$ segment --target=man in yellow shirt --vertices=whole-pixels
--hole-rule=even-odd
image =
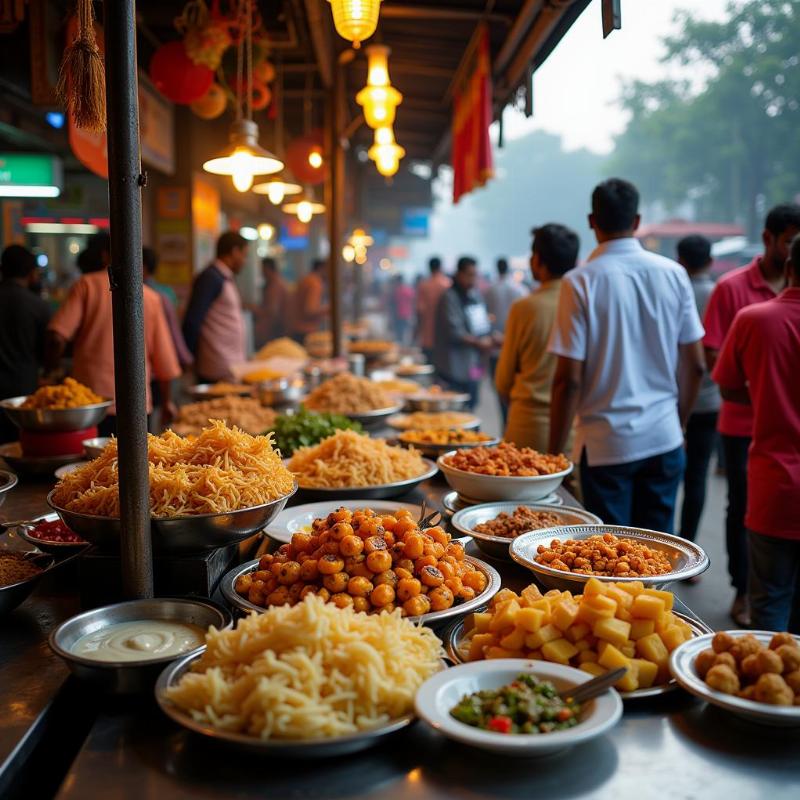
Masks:
[[[520,446],[532,447],[545,453],[548,449],[550,397],[557,357],[546,351],[557,309],[562,276],[576,265],[579,248],[579,237],[570,228],[557,224],[547,224],[534,230],[530,263],[533,276],[540,284],[531,294],[516,301],[511,307],[506,325],[505,336],[495,375],[495,381],[498,394],[509,402],[509,413],[504,438]]]

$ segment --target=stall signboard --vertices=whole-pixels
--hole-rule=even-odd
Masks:
[[[425,208],[408,208],[403,209],[402,220],[402,233],[404,236],[426,238],[429,233],[429,209]]]
[[[159,254],[159,261],[156,279],[177,289],[188,288],[192,279],[192,245],[189,190],[185,187],[159,187],[156,193],[156,203],[157,215],[155,225],[156,248]]]
[[[62,162],[59,158],[48,154],[30,153],[0,153],[0,197],[55,197],[60,194],[63,184]]]

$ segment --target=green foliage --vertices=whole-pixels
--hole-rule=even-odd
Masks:
[[[670,209],[691,198],[701,218],[742,222],[754,236],[761,226],[759,204],[770,205],[793,198],[800,188],[800,0],[748,0],[729,4],[727,20],[720,22],[699,21],[688,12],[678,14],[679,32],[665,39],[666,61],[681,64],[692,78],[683,82],[628,82],[622,100],[632,117],[608,165],[611,171],[635,180],[648,200],[659,199]]]
[[[323,439],[333,434],[339,429],[350,429],[360,432],[362,428],[361,424],[341,415],[336,414],[312,412],[302,407],[295,414],[283,414],[277,417],[274,427],[275,443],[283,457],[289,458],[300,447],[315,445]]]

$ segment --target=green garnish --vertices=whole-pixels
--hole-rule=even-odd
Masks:
[[[338,430],[344,430],[351,429],[358,432],[362,430],[361,424],[342,415],[324,412],[312,412],[301,406],[295,414],[283,414],[277,417],[273,428],[276,446],[284,457],[291,457],[296,450],[302,447],[315,445]]]

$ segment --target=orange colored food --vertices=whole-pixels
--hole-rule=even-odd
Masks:
[[[59,410],[82,407],[101,403],[104,399],[87,387],[72,378],[66,377],[62,384],[45,386],[40,387],[35,393],[31,395],[21,404],[20,409],[36,409]]]
[[[562,541],[553,539],[549,546],[541,545],[537,548],[536,562],[561,571],[592,575],[619,577],[641,577],[659,575],[671,572],[673,567],[666,554],[639,541],[607,533],[582,540],[569,539]]]
[[[494,447],[482,447],[466,450],[460,450],[443,460],[447,466],[464,471],[491,476],[518,477],[530,477],[553,474],[569,469],[570,461],[562,454],[557,455],[545,454],[528,447],[519,448],[512,443],[503,442]]]
[[[378,514],[370,509],[349,510],[340,507],[326,517],[315,520],[310,533],[294,533],[291,543],[282,545],[276,553],[262,556],[257,569],[238,578],[235,587],[238,593],[257,606],[294,605],[311,592],[340,607],[353,606],[356,610],[371,613],[399,608],[404,616],[415,616],[433,611],[440,611],[474,598],[486,588],[486,576],[464,557],[464,548],[439,526],[420,530],[408,510],[402,509],[392,514]]]

